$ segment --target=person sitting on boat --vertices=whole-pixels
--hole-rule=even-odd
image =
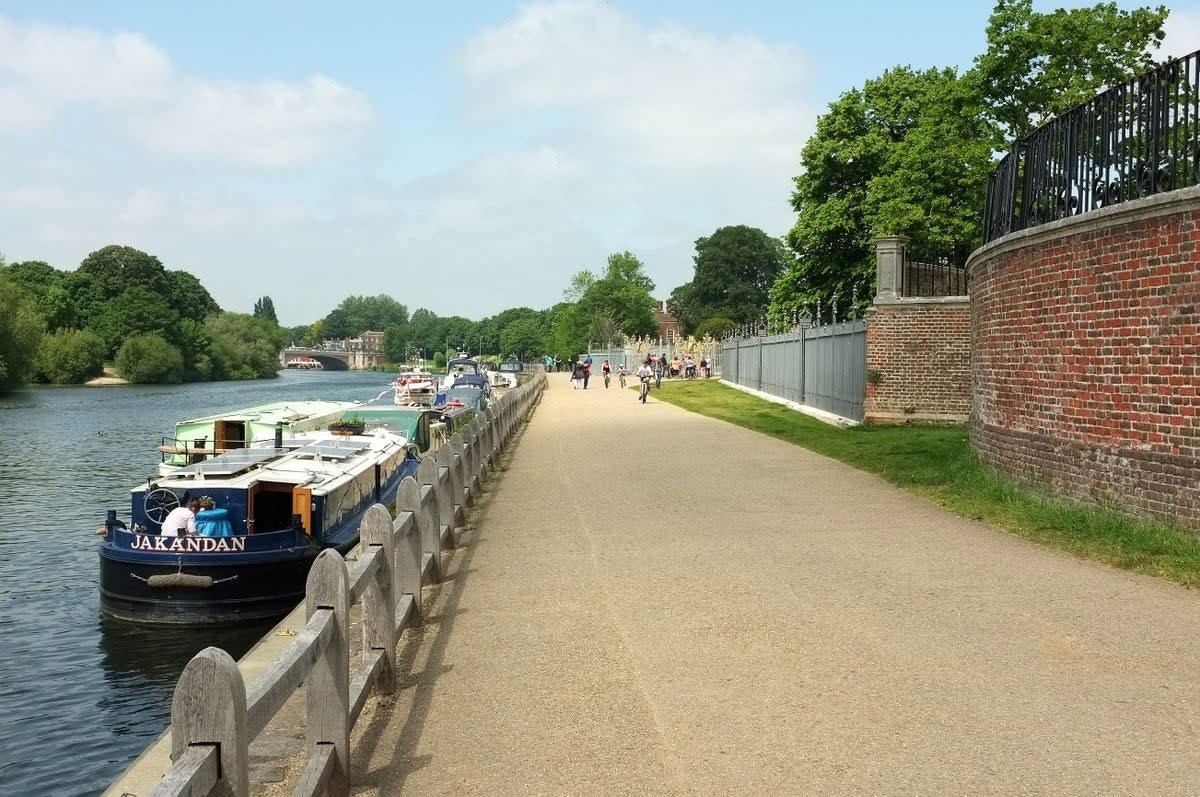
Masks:
[[[161,535],[170,537],[187,536],[193,536],[197,534],[195,515],[199,508],[199,501],[191,498],[186,504],[176,507],[166,516],[161,527]]]
[[[233,536],[232,526],[228,518],[228,510],[215,508],[215,501],[210,497],[204,496],[199,499],[200,510],[195,517],[195,527],[199,535],[209,537],[229,537]]]

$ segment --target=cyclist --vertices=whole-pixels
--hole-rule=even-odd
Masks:
[[[628,371],[623,363],[618,366],[618,372],[619,384],[621,388],[626,388],[626,376],[628,375]]]
[[[637,372],[640,382],[639,400],[644,404],[646,400],[650,387],[650,381],[653,377],[653,373],[648,359],[642,365]]]
[[[608,360],[604,360],[602,367],[602,374],[605,388],[608,389],[610,383],[611,367]]]

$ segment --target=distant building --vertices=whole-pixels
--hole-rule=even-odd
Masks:
[[[667,305],[667,300],[656,300],[657,305],[656,312],[656,321],[658,325],[657,339],[673,345],[677,338],[682,337],[682,323],[669,312]]]

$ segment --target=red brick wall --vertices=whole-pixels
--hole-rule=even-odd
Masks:
[[[1190,189],[1123,205],[1001,238],[971,257],[974,367],[972,442],[981,459],[1020,479],[1081,499],[1118,506],[1130,512],[1166,518],[1200,530],[1200,396],[1200,321],[1200,193]]]
[[[970,339],[970,305],[965,301],[903,299],[893,303],[877,304],[867,320],[867,358],[868,380],[864,416],[867,421],[888,423],[915,420],[965,423],[971,406]]]

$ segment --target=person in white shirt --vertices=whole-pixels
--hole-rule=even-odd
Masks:
[[[193,499],[188,501],[186,505],[179,506],[172,510],[163,521],[160,535],[172,537],[196,535],[195,515],[199,508],[199,500]]]
[[[649,389],[649,383],[653,376],[653,371],[648,359],[641,366],[637,372],[641,385],[639,393],[639,401],[646,404],[646,399]]]

